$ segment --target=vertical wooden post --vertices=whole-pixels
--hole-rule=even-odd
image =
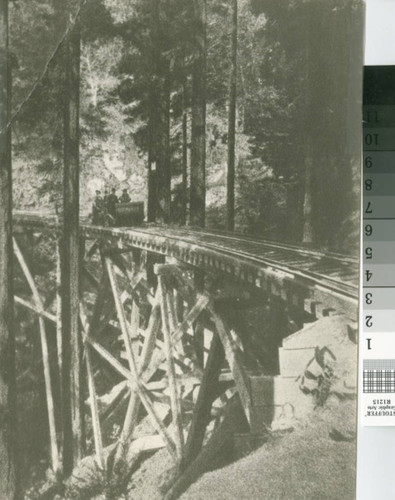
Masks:
[[[229,93],[228,126],[228,152],[227,175],[227,229],[233,232],[234,228],[235,202],[235,147],[236,125],[236,93],[237,71],[237,33],[238,11],[238,0],[231,0],[232,15],[231,38],[231,65],[230,70]]]
[[[199,317],[193,326],[193,345],[196,356],[196,360],[198,363],[200,368],[203,369],[204,365],[204,327]],[[194,273],[194,280],[195,288],[199,293],[203,293],[205,288],[205,275],[204,271],[198,269]]]
[[[88,334],[89,334],[90,327],[88,323],[86,314],[82,304],[81,303],[79,310],[84,336],[85,355],[87,372],[89,396],[89,402],[91,409],[92,426],[95,449],[97,463],[100,469],[104,471],[105,465],[105,460],[103,454],[103,443],[99,415],[94,375],[92,365],[90,346],[86,340]]]
[[[0,0],[0,465],[0,498],[9,499],[14,498],[16,487],[16,462],[15,425],[16,419],[15,376],[13,308],[12,269],[13,258],[12,247],[12,180],[11,157],[11,139],[10,130],[8,126],[10,102],[10,88],[8,50],[8,0]]]
[[[282,344],[282,340],[287,334],[287,329],[288,317],[286,313],[285,302],[280,297],[272,296],[269,303],[270,305],[269,332],[266,338],[266,347],[273,353],[268,364],[268,371],[277,374],[279,373],[279,364],[278,349]]]
[[[168,379],[173,423],[175,432],[175,442],[178,459],[180,464],[182,463],[183,453],[184,440],[182,422],[181,406],[178,392],[176,375],[173,356],[173,352],[171,340],[171,334],[169,320],[169,314],[167,290],[163,276],[159,274],[158,279],[159,294],[161,302],[162,326],[164,341],[164,351],[166,355]]]
[[[139,249],[133,249],[131,253],[131,271],[133,275],[137,275],[142,269],[142,251]]]
[[[178,323],[182,323],[184,316],[184,299],[181,293],[177,290],[176,293],[176,318]]]
[[[79,271],[80,267],[79,244],[79,93],[80,71],[80,32],[78,22],[69,34],[65,47],[65,78],[64,101],[64,165],[63,188],[63,230],[61,275],[62,287],[62,327],[63,375],[62,379],[63,405],[63,469],[66,476],[72,472],[73,465],[82,458],[83,445],[82,440],[82,413],[80,387],[82,371],[80,351],[79,316]]]
[[[61,290],[61,258],[60,241],[57,237],[56,246],[56,334],[57,356],[58,364],[59,382],[59,388],[60,392],[59,397],[61,403],[62,401],[62,320],[61,309],[62,305]]]
[[[157,276],[154,271],[154,266],[157,264],[161,264],[165,262],[165,257],[148,251],[146,257],[146,277],[147,283],[149,288],[155,289],[157,284]]]
[[[185,458],[184,467],[187,467],[195,459],[202,447],[207,426],[210,420],[210,415],[212,404],[218,392],[218,383],[219,377],[225,356],[223,347],[218,335],[214,334],[211,344],[207,362],[205,366],[203,377],[195,407],[193,418],[191,423],[185,448]]]
[[[159,293],[160,291],[158,287],[156,293],[154,300],[154,303],[151,310],[151,313],[148,324],[146,329],[144,341],[140,357],[140,374],[144,372],[147,369],[152,357],[152,353],[154,352],[155,346],[156,337],[161,324],[161,319],[160,300]]]

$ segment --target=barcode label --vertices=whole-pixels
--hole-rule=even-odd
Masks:
[[[363,393],[395,393],[395,370],[363,370]]]

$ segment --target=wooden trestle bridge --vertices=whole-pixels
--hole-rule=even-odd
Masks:
[[[92,226],[81,221],[79,318],[81,335],[80,365],[72,366],[80,383],[71,388],[71,410],[63,403],[63,411],[73,411],[73,454],[77,459],[94,452],[99,470],[109,469],[109,454],[112,450],[112,470],[128,458],[124,455],[167,447],[176,467],[184,471],[198,459],[204,444],[215,437],[220,422],[226,415],[229,400],[239,397],[251,435],[262,434],[270,423],[263,421],[260,409],[266,403],[259,389],[259,378],[266,376],[264,360],[258,359],[248,331],[239,332],[228,323],[226,311],[255,301],[291,323],[295,332],[306,323],[331,314],[340,314],[349,333],[356,329],[359,267],[356,259],[336,254],[327,254],[300,247],[259,240],[238,235],[168,227],[114,228]],[[14,215],[14,252],[28,284],[28,291],[14,293],[17,307],[25,308],[38,317],[45,380],[52,466],[55,472],[61,470],[62,426],[58,407],[62,399],[54,388],[53,366],[62,374],[61,298],[60,265],[57,258],[60,225],[56,217],[17,211]],[[55,283],[45,291],[40,288],[31,269],[29,250],[46,242],[53,251],[53,268],[49,274]],[[109,440],[109,415],[122,414],[122,424],[116,440]],[[76,410],[81,400],[90,410],[84,438]],[[269,335],[279,347],[285,334],[279,323],[274,321]],[[57,340],[49,339],[51,329]]]

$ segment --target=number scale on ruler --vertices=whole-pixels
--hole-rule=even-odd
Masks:
[[[362,254],[363,264],[362,289],[362,320],[360,340],[363,360],[362,373],[362,419],[364,425],[395,425],[395,241],[395,105],[383,105],[379,102],[368,103],[364,102],[363,153],[363,201]],[[387,398],[394,406],[394,410],[385,414],[374,410],[377,396]],[[394,359],[388,360],[391,355]]]

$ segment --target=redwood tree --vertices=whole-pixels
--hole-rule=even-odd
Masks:
[[[195,38],[196,52],[192,73],[192,93],[191,134],[191,169],[190,192],[190,221],[192,225],[204,227],[205,223],[205,202],[206,192],[205,179],[206,157],[206,0],[194,0],[193,4],[196,23],[196,34]]]
[[[16,496],[16,471],[15,414],[16,408],[15,385],[15,349],[13,312],[12,267],[13,258],[12,241],[12,184],[11,161],[11,141],[10,130],[7,126],[9,120],[10,96],[10,88],[8,46],[8,0],[0,0],[0,499],[11,500]]]
[[[234,229],[235,201],[235,147],[236,125],[236,93],[237,71],[237,34],[238,0],[232,0],[231,5],[231,61],[230,70],[229,93],[228,124],[228,152],[227,175],[227,229],[233,231]]]

